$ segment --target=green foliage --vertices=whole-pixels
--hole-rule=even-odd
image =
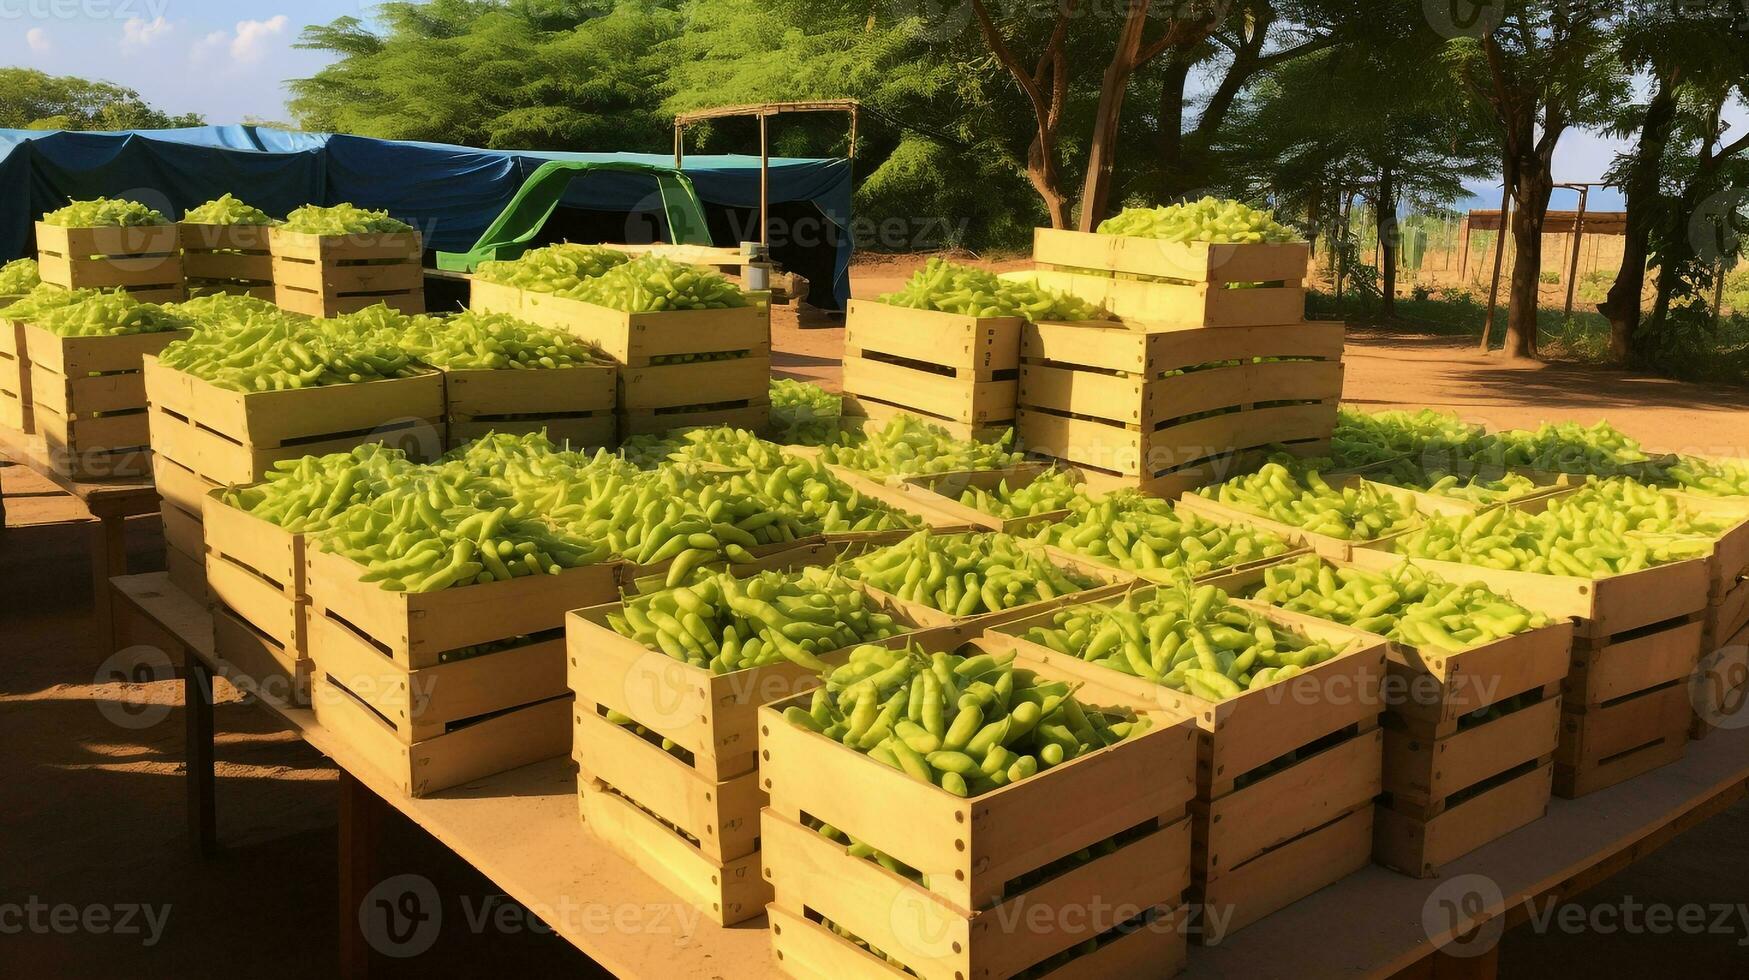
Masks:
[[[170,128],[203,125],[204,119],[197,114],[169,115],[149,105],[135,91],[106,82],[89,80],[73,76],[52,76],[37,70],[15,67],[0,67],[0,128],[73,130],[77,131]]]

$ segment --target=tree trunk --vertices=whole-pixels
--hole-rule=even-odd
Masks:
[[[1062,188],[1058,173],[1050,152],[1046,151],[1042,140],[1036,136],[1028,149],[1027,166],[1027,177],[1044,204],[1052,229],[1067,229],[1070,225],[1070,208],[1069,201]]]
[[[1509,358],[1530,358],[1536,356],[1537,321],[1542,249],[1542,230],[1552,189],[1552,180],[1547,161],[1534,155],[1520,163],[1513,195],[1516,207],[1511,222],[1515,254],[1510,279],[1507,326],[1504,351]]]
[[[1397,271],[1398,234],[1393,167],[1388,163],[1381,168],[1375,207],[1378,220],[1378,238],[1380,249],[1381,320],[1389,320],[1395,317],[1394,305]]]
[[[1129,0],[1127,13],[1117,41],[1116,48],[1104,74],[1090,142],[1086,176],[1080,199],[1079,229],[1084,232],[1093,232],[1106,213],[1125,93],[1140,50],[1143,30],[1147,23],[1149,0]]]
[[[1627,365],[1635,360],[1635,336],[1640,320],[1640,305],[1644,288],[1651,214],[1658,192],[1660,162],[1667,147],[1675,117],[1676,99],[1666,77],[1660,77],[1657,90],[1648,104],[1634,158],[1624,187],[1625,209],[1624,253],[1614,281],[1605,299],[1596,309],[1609,321],[1612,357],[1619,364]]]

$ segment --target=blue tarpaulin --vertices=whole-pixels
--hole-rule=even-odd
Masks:
[[[546,160],[629,161],[672,166],[672,157],[656,154],[494,150],[232,125],[149,131],[86,133],[0,129],[0,257],[27,255],[34,219],[73,200],[102,196],[136,199],[172,217],[227,192],[279,216],[304,203],[350,203],[388,212],[422,229],[429,249],[467,251],[534,170]],[[788,229],[774,240],[774,257],[792,269],[830,270],[831,290],[815,288],[811,301],[825,308],[842,308],[849,295],[851,169],[846,159],[771,159],[769,195],[774,215],[788,207]],[[736,154],[686,157],[684,168],[707,208],[757,210],[759,200],[759,158]],[[602,173],[572,183],[565,204],[598,212],[641,212],[655,209],[655,183],[630,174]],[[797,207],[817,209],[817,228],[795,213]],[[757,237],[753,228],[744,226],[745,238]]]

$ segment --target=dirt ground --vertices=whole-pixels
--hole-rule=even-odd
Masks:
[[[203,861],[190,855],[184,840],[181,684],[110,677],[88,623],[90,604],[84,528],[71,504],[22,467],[2,472],[9,520],[0,545],[0,976],[174,978],[236,972],[264,980],[331,976],[336,966],[335,779],[327,762],[222,685],[215,718],[221,856]],[[1544,419],[1610,420],[1652,444],[1747,454],[1749,395],[1558,365],[1509,365],[1438,338],[1362,333],[1349,338],[1347,398],[1368,408],[1438,407],[1496,427],[1530,425]],[[1741,976],[1749,925],[1739,916],[1726,929],[1701,936],[1636,934],[1626,929],[1511,933],[1503,943],[1502,976],[1533,978],[1564,968],[1606,976],[1647,975],[1674,965]],[[1739,804],[1584,896],[1588,905],[1736,903],[1749,899],[1749,804]],[[445,928],[432,951],[411,960],[381,962],[382,976],[459,977],[520,970],[589,975],[593,965],[561,942],[527,927],[483,932]],[[455,918],[495,896],[493,885],[411,826],[390,824],[383,864],[387,873],[416,870],[434,880]],[[841,329],[800,329],[786,311],[773,327],[781,372],[836,386]],[[133,521],[129,543],[136,571],[161,567],[162,540],[154,519]],[[867,295],[893,288],[909,268],[892,261],[859,265],[856,292]]]

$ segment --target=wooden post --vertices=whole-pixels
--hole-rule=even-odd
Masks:
[[[1587,201],[1588,185],[1579,185],[1579,200],[1574,225],[1568,273],[1566,294],[1564,308],[1564,319],[1570,317],[1573,303]]]
[[[1482,352],[1490,351],[1490,337],[1498,296],[1498,289],[1506,236],[1508,231],[1510,206],[1510,179],[1503,180],[1503,192],[1499,227],[1493,266],[1487,313],[1479,347]]]
[[[216,852],[216,822],[213,717],[214,705],[213,676],[210,669],[193,650],[184,648],[185,778],[187,794],[187,813],[190,842],[196,855],[202,858]]]
[[[377,861],[384,805],[371,789],[342,767],[339,772],[338,892],[339,942],[339,975],[347,980],[366,980],[370,971],[371,950],[362,928],[360,909],[367,895],[377,884]]]
[[[759,240],[761,244],[769,246],[768,204],[768,170],[769,166],[768,143],[768,115],[762,112],[759,117],[760,169],[759,194],[759,211],[760,233]]]
[[[684,141],[682,124],[677,120],[674,126],[674,166],[676,170],[682,169],[683,159],[683,145]]]
[[[1467,213],[1460,223],[1460,232],[1462,239],[1460,257],[1460,281],[1467,277],[1467,255],[1469,247],[1470,233],[1470,218]]]
[[[853,104],[850,109],[850,118],[849,141],[847,158],[854,161],[856,154],[859,111],[859,106]]]

